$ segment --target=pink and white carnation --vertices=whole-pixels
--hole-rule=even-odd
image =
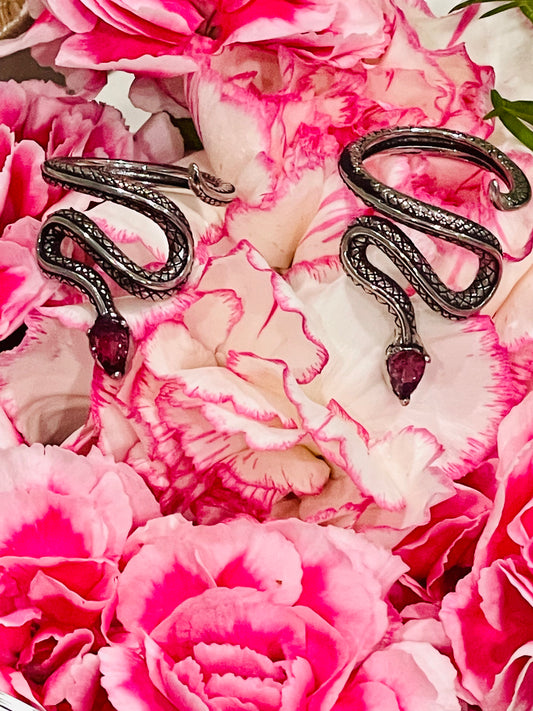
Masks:
[[[272,267],[284,269],[290,266],[296,248],[313,218],[317,203],[326,197],[330,176],[337,171],[337,159],[343,145],[369,131],[397,124],[449,126],[486,136],[491,127],[480,118],[489,110],[489,91],[493,78],[489,69],[474,65],[462,47],[438,51],[425,49],[401,12],[397,7],[392,38],[386,53],[377,60],[341,70],[319,62],[309,63],[283,46],[276,52],[252,46],[234,46],[200,63],[196,71],[183,78],[137,78],[130,92],[134,103],[151,112],[166,111],[181,117],[185,106],[191,113],[213,170],[237,186],[238,197],[226,212],[226,225],[229,234],[236,242],[244,236],[256,246]]]
[[[271,269],[250,245],[243,243],[226,255],[208,258],[197,282],[172,299],[138,311],[133,297],[120,297],[117,302],[130,322],[137,347],[130,370],[121,383],[110,381],[97,368],[91,377],[91,358],[84,333],[92,317],[85,305],[40,308],[42,315],[28,319],[29,330],[20,347],[0,356],[2,368],[1,402],[17,430],[29,441],[70,442],[69,446],[82,453],[91,443],[133,466],[145,478],[167,511],[178,510],[201,521],[213,521],[242,510],[263,518],[272,515],[290,515],[302,497],[311,505],[317,494],[341,490],[325,507],[329,518],[339,517],[343,492],[349,491],[345,525],[349,525],[374,501],[378,507],[406,509],[394,524],[401,529],[421,522],[430,504],[451,494],[449,479],[430,465],[440,453],[440,446],[426,430],[406,431],[369,447],[367,431],[335,402],[311,400],[303,389],[323,367],[328,355],[308,324],[300,303],[284,280]],[[406,485],[399,482],[391,454],[404,450]],[[420,489],[411,486],[415,476],[420,480]]]
[[[148,523],[129,538],[126,564],[119,580],[115,627],[110,630],[111,645],[100,651],[102,682],[116,711],[143,703],[156,711],[176,708],[217,709],[344,709],[338,698],[352,673],[367,681],[373,653],[382,647],[394,657],[402,653],[388,640],[402,629],[399,618],[387,600],[390,587],[406,568],[398,558],[368,542],[363,536],[331,527],[321,528],[291,520],[260,524],[245,517],[212,526],[194,526],[175,514]],[[427,674],[427,685],[433,684],[434,698],[453,694],[455,672],[449,661],[428,644],[419,650],[435,657],[428,665],[419,658],[408,672],[413,680]],[[458,709],[456,703],[441,706],[429,705],[428,709]],[[391,678],[391,687],[398,688],[402,683]],[[378,709],[370,704],[360,708]]]
[[[363,59],[374,59],[382,54],[389,43],[394,6],[389,0],[370,1],[366,0],[313,0],[304,4],[289,0],[279,0],[273,5],[260,0],[232,2],[228,0],[199,4],[186,0],[176,5],[153,0],[141,6],[126,2],[112,3],[107,1],[96,3],[91,0],[70,0],[66,3],[53,0],[45,0],[34,5],[35,22],[25,34],[15,40],[8,40],[0,44],[0,52],[6,54],[27,47],[34,47],[34,54],[42,64],[54,65],[81,89],[83,81],[97,87],[100,81],[93,73],[119,69],[150,76],[178,76],[195,70],[203,56],[219,53],[223,48],[238,45],[259,45],[275,49],[281,45],[310,61],[328,62],[335,66],[352,66]]]
[[[217,256],[213,254],[226,242],[211,229],[199,242],[194,280],[180,294],[157,305],[145,305],[128,296],[116,301],[129,321],[137,346],[129,371],[121,383],[111,382],[97,368],[91,380],[91,359],[83,331],[92,323],[89,310],[83,305],[42,309],[20,347],[0,357],[4,374],[0,399],[16,427],[28,441],[66,441],[78,452],[93,444],[133,466],[148,482],[166,511],[180,511],[202,522],[215,521],[240,511],[263,517],[296,515],[305,519],[386,531],[392,543],[428,520],[430,507],[454,494],[452,482],[480,463],[493,443],[495,428],[508,407],[513,385],[506,362],[486,317],[474,328],[452,327],[433,316],[429,332],[449,356],[449,366],[473,404],[467,420],[455,398],[443,397],[439,409],[463,424],[453,436],[440,424],[431,405],[436,394],[402,409],[382,375],[379,343],[370,343],[377,330],[360,319],[373,303],[346,312],[339,322],[339,299],[355,305],[363,295],[336,269],[323,282],[310,272],[294,291],[246,241]],[[477,358],[467,359],[461,376],[457,376],[456,348],[475,351]],[[355,365],[341,363],[341,353],[361,349]],[[50,377],[43,380],[29,363],[47,362]],[[427,391],[443,392],[430,374]],[[380,322],[379,305],[375,305],[375,323]],[[43,402],[47,405],[48,418],[41,417]],[[347,331],[346,318],[355,320]]]
[[[56,447],[18,445],[1,450],[0,460],[0,555],[2,602],[0,608],[0,688],[40,706],[88,710],[105,699],[99,680],[98,649],[103,645],[117,588],[118,566],[128,535],[134,528],[160,515],[157,504],[138,476],[126,465],[116,463],[95,450],[82,457]]]
[[[486,196],[489,176],[478,168],[429,156],[380,156],[367,164],[382,182],[484,225],[501,239],[506,262],[500,295],[481,314],[460,322],[440,318],[407,286],[430,363],[407,408],[400,405],[383,371],[394,325],[383,305],[354,285],[340,266],[339,240],[354,217],[371,213],[341,181],[336,163],[343,146],[367,132],[395,125],[444,126],[490,138],[492,125],[484,120],[495,73],[474,63],[457,39],[468,22],[435,18],[422,0],[348,0],[203,2],[34,0],[34,25],[18,39],[0,41],[0,56],[28,46],[40,62],[60,69],[80,95],[43,82],[0,82],[0,339],[27,328],[21,344],[0,354],[0,689],[42,708],[64,711],[173,711],[294,711],[460,711],[476,703],[486,711],[529,709],[532,681],[533,565],[531,553],[533,333],[529,311],[533,236],[531,208],[501,216]],[[45,157],[76,155],[175,163],[183,157],[183,141],[170,118],[190,113],[205,150],[189,158],[237,188],[237,198],[225,209],[202,204],[193,196],[173,195],[191,225],[195,246],[192,272],[180,292],[158,301],[139,299],[110,284],[117,308],[129,324],[133,344],[124,379],[111,379],[93,362],[85,333],[94,320],[94,309],[77,289],[45,278],[36,266],[35,246],[42,219],[59,206],[82,208],[138,265],[164,265],[169,251],[161,230],[146,217],[45,183],[39,170]],[[79,98],[95,92],[114,68],[135,73],[131,99],[153,117],[134,135],[116,110]],[[479,268],[476,257],[453,244],[408,232],[449,287],[463,289]],[[510,155],[533,177],[533,160],[518,150]],[[391,265],[373,252],[371,259],[389,273]],[[79,246],[63,245],[78,257]]]
[[[501,424],[498,440],[498,468],[496,474],[499,483],[493,508],[475,552],[472,572],[457,583],[456,590],[445,597],[442,604],[441,618],[452,644],[454,660],[460,670],[462,685],[486,711],[525,708],[530,698],[533,642],[531,632],[533,621],[533,567],[531,557],[532,446],[533,400],[530,393]]]
[[[110,383],[97,368],[91,380],[91,361],[83,332],[93,319],[87,305],[41,307],[35,327],[18,349],[2,356],[1,403],[26,441],[65,442],[81,453],[90,443],[132,465],[146,479],[166,511],[179,511],[201,522],[217,521],[237,512],[249,512],[261,518],[288,516],[368,529],[392,546],[415,527],[428,523],[431,507],[454,494],[453,482],[480,464],[494,445],[497,426],[516,398],[510,364],[487,316],[453,325],[420,307],[419,325],[434,360],[408,409],[400,406],[382,374],[381,365],[391,329],[379,305],[353,286],[329,251],[337,243],[354,209],[350,195],[333,174],[324,186],[330,191],[318,206],[298,254],[306,252],[312,259],[296,262],[283,279],[246,240],[234,245],[225,225],[216,227],[188,210],[197,235],[196,264],[192,277],[181,293],[156,305],[120,295],[116,304],[129,321],[137,348],[130,370],[122,383]],[[137,226],[123,227],[119,211],[93,212],[117,242],[128,245]],[[64,364],[42,383],[29,363],[43,360]],[[153,228],[144,230],[141,239],[164,262]],[[463,395],[459,401],[446,385],[452,378]],[[39,413],[46,401],[49,414],[45,422]],[[445,426],[450,420],[461,424],[452,430]],[[62,416],[67,404],[72,416]]]

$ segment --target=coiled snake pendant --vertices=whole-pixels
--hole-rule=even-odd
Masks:
[[[223,205],[231,201],[235,194],[234,187],[200,171],[195,163],[187,169],[174,166],[108,159],[74,158],[56,158],[44,162],[42,169],[43,177],[49,182],[125,206],[143,214],[156,223],[164,232],[168,241],[169,250],[167,262],[156,272],[144,269],[129,259],[102,231],[96,224],[83,213],[73,209],[62,209],[52,214],[42,226],[37,243],[37,258],[42,271],[80,289],[87,295],[97,310],[98,317],[88,333],[91,352],[101,367],[112,377],[120,377],[125,371],[130,339],[128,325],[116,309],[107,283],[93,267],[63,255],[61,249],[64,238],[71,238],[116,282],[129,293],[142,298],[162,297],[172,293],[184,284],[192,266],[193,240],[189,224],[181,210],[155,187],[191,189],[204,202],[215,205]]]
[[[502,250],[496,237],[482,226],[466,218],[408,196],[376,180],[362,165],[365,159],[384,151],[398,153],[414,153],[425,152],[468,161],[493,172],[506,184],[508,192],[502,193],[496,179],[490,182],[489,193],[492,202],[499,210],[513,210],[527,203],[531,195],[530,185],[521,169],[503,153],[487,141],[454,130],[419,127],[401,127],[373,132],[350,144],[343,150],[339,162],[340,173],[347,186],[369,206],[397,222],[461,246],[473,252],[479,258],[479,267],[473,282],[462,291],[451,290],[441,281],[425,258],[403,231],[388,219],[374,216],[359,216],[348,228],[341,239],[340,257],[343,267],[352,280],[385,305],[394,317],[396,325],[395,339],[386,351],[386,363],[392,389],[403,404],[408,404],[411,395],[420,381],[429,358],[418,337],[413,307],[406,293],[394,280],[370,263],[366,254],[367,247],[372,244],[386,254],[408,280],[426,304],[446,318],[461,319],[478,312],[494,293],[500,280],[502,265]]]

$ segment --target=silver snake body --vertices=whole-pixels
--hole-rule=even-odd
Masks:
[[[141,213],[156,223],[163,231],[168,241],[169,250],[167,262],[156,272],[144,269],[128,258],[85,213],[72,209],[57,210],[42,225],[37,248],[38,261],[43,271],[84,291],[100,314],[116,313],[109,289],[102,277],[90,266],[61,254],[61,244],[67,236],[76,242],[114,281],[131,294],[144,298],[169,295],[185,282],[192,266],[193,240],[188,221],[176,204],[152,186],[190,188],[203,200],[211,204],[225,204],[234,197],[234,187],[199,171],[194,163],[188,170],[179,167],[109,159],[57,158],[45,162],[42,169],[44,180],[105,200],[109,200]]]
[[[82,290],[95,306],[98,316],[88,333],[91,351],[98,364],[112,377],[121,377],[125,372],[129,350],[130,336],[127,323],[116,309],[109,286],[93,266],[64,255],[61,250],[64,239],[69,237],[122,288],[137,297],[150,298],[167,296],[183,285],[191,270],[193,254],[193,240],[189,224],[181,210],[155,187],[188,188],[204,201],[214,205],[223,205],[231,201],[235,194],[235,187],[203,172],[193,163],[188,169],[172,166],[108,159],[74,158],[56,158],[45,162],[42,169],[44,178],[49,182],[127,207],[148,217],[162,229],[168,241],[168,259],[160,269],[151,271],[140,266],[126,256],[86,214],[73,209],[61,209],[50,215],[41,228],[37,244],[37,261],[44,272]]]
[[[490,196],[497,209],[510,210],[522,206],[531,198],[530,186],[523,172],[503,153],[487,141],[456,131],[444,129],[402,127],[374,132],[347,146],[342,153],[339,162],[340,174],[350,189],[376,211],[400,223],[461,246],[475,253],[479,260],[478,271],[472,283],[464,290],[456,291],[447,287],[439,278],[429,263],[404,232],[388,219],[374,216],[359,217],[348,227],[341,241],[340,258],[347,273],[354,281],[386,305],[396,319],[397,333],[394,345],[406,346],[418,343],[414,311],[408,296],[394,280],[370,263],[366,254],[367,247],[372,243],[387,255],[431,308],[449,319],[464,318],[478,311],[493,295],[501,277],[502,251],[497,238],[488,230],[469,219],[408,196],[376,180],[362,165],[364,160],[380,152],[409,153],[426,152],[465,160],[492,171],[504,181],[510,192],[502,193],[495,179],[490,183]]]

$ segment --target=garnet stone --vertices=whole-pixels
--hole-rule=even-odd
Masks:
[[[404,406],[407,405],[411,395],[419,383],[424,373],[427,357],[421,349],[416,347],[398,347],[391,350],[387,358],[387,368],[392,389]]]
[[[98,316],[92,328],[88,331],[88,335],[91,351],[95,359],[108,375],[115,378],[123,376],[125,372],[129,343],[129,330],[125,321],[120,317],[107,314]]]

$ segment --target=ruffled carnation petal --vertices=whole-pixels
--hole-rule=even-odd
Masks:
[[[95,653],[104,642],[116,593],[119,560],[135,519],[140,523],[158,515],[157,505],[147,489],[130,486],[131,469],[93,450],[85,458],[63,449],[35,444],[3,449],[0,464],[0,485],[2,509],[0,537],[0,586],[2,593],[0,608],[0,663],[4,680],[8,680],[7,691],[48,706],[67,702],[76,711],[88,711],[100,690],[98,660]],[[136,493],[141,501],[134,501],[132,493]]]
[[[418,331],[422,336],[432,360],[408,407],[402,407],[392,392],[381,371],[386,348],[392,339],[392,325],[383,316],[382,306],[353,285],[347,277],[329,270],[326,279],[323,270],[321,274],[297,272],[291,282],[308,315],[315,315],[313,323],[327,349],[330,357],[327,365],[305,390],[317,400],[323,399],[325,393],[336,401],[374,436],[412,426],[427,429],[444,448],[439,464],[445,472],[457,479],[477,465],[494,444],[497,426],[514,401],[515,395],[506,353],[499,344],[491,322],[485,317],[470,318],[466,323],[452,324],[422,307],[418,314]],[[460,421],[462,426],[452,429],[442,424]],[[349,361],[344,357],[346,352],[352,353]]]
[[[117,615],[128,633],[113,637],[111,647],[99,652],[104,685],[116,709],[125,708],[134,692],[140,709],[145,702],[162,709],[175,708],[221,709],[332,708],[357,660],[363,660],[385,637],[393,622],[385,599],[392,584],[405,568],[402,562],[350,531],[321,529],[292,520],[261,525],[245,517],[212,526],[194,526],[175,515],[156,520],[132,534],[128,560],[120,580]],[[345,594],[362,586],[359,597]],[[153,605],[154,595],[166,605]],[[148,560],[157,562],[155,566],[146,566]]]

